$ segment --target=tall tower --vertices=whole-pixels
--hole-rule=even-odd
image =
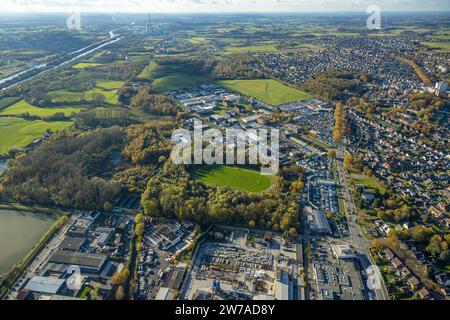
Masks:
[[[152,32],[151,19],[151,15],[152,14],[148,13],[148,20],[146,24],[146,33],[149,34]]]

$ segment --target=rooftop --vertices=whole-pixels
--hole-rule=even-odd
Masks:
[[[29,290],[35,292],[51,294],[56,294],[61,288],[65,282],[65,280],[63,279],[52,278],[46,277],[34,276],[28,283],[24,289]]]

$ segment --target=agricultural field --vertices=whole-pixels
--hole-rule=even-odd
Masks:
[[[34,106],[30,104],[24,100],[20,100],[7,108],[0,112],[0,115],[20,115],[26,113],[32,116],[44,117],[48,117],[53,115],[57,113],[64,113],[65,116],[69,116],[73,113],[77,113],[81,110],[87,108],[84,106],[73,106],[50,108],[43,108]]]
[[[191,37],[193,38],[189,38],[188,41],[193,44],[199,44],[203,43],[208,40],[207,39],[203,37]]]
[[[259,44],[261,45],[241,46],[230,46],[225,49],[225,52],[228,53],[236,54],[241,53],[273,53],[279,51],[276,46],[276,44]]]
[[[122,81],[112,81],[104,80],[100,80],[96,82],[96,87],[102,89],[108,90],[119,89],[124,85],[124,82]]]
[[[72,66],[73,69],[82,69],[96,67],[103,66],[103,64],[97,63],[81,62],[83,63],[78,63]]]
[[[269,189],[274,182],[276,176],[266,176],[262,175],[257,171],[237,167],[225,166],[203,166],[198,169],[194,170],[193,175],[194,178],[208,185],[218,186],[250,192],[260,193]]]
[[[359,174],[351,174],[350,178],[352,182],[356,185],[362,185],[367,188],[376,189],[382,194],[386,193],[386,189],[374,178],[365,175]]]
[[[435,50],[436,52],[441,53],[446,53],[450,52],[450,42],[421,42],[422,45],[429,47]]]
[[[227,80],[218,82],[219,85],[229,90],[238,92],[244,95],[254,98],[270,105],[277,106],[297,101],[311,99],[310,95],[300,90],[288,86],[276,80],[269,79],[267,80]]]
[[[6,154],[10,148],[20,148],[25,146],[44,135],[48,129],[55,131],[67,128],[71,126],[73,122],[47,122],[40,120],[33,120],[31,121],[20,118],[12,117],[0,117],[0,138],[0,154]]]
[[[96,94],[102,94],[105,98],[105,102],[112,104],[118,104],[118,96],[116,90],[107,90],[98,88],[82,92],[57,91],[50,92],[49,94],[51,97],[53,103],[76,103],[91,102],[95,101]]]

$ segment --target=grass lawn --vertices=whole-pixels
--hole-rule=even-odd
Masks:
[[[254,98],[270,105],[277,106],[301,100],[306,100],[310,99],[310,95],[300,90],[288,86],[278,81],[271,79],[266,79],[262,80],[227,80],[218,82],[219,85],[229,90],[238,92],[244,95]]]
[[[437,50],[434,51],[441,53],[445,53],[450,52],[450,42],[421,42],[421,44],[432,48]]]
[[[67,116],[69,116],[73,113],[76,113],[87,107],[84,106],[78,106],[50,108],[43,108],[34,106],[30,104],[24,100],[19,101],[0,112],[0,115],[18,115],[28,113],[33,116],[48,117],[56,113],[63,113]]]
[[[82,62],[84,63],[78,63],[72,66],[73,69],[82,69],[94,67],[98,67],[103,65],[104,64],[96,63],[86,63]]]
[[[374,178],[365,175],[359,174],[351,174],[350,179],[357,185],[359,184],[364,186],[368,188],[376,189],[382,194],[386,193],[386,189]]]
[[[262,45],[242,46],[243,47],[235,46],[230,46],[225,49],[225,52],[234,54],[241,53],[253,53],[266,52],[271,53],[280,51],[277,49],[275,44],[260,44]]]
[[[250,192],[261,192],[265,191],[271,187],[275,179],[275,176],[263,176],[258,171],[235,167],[227,166],[222,166],[202,166],[195,169],[193,173],[193,177],[208,185],[227,187],[233,189],[242,190]]]
[[[48,129],[55,131],[64,129],[72,125],[72,122],[47,122],[40,120],[27,121],[21,118],[11,117],[0,117],[0,154],[6,154],[10,148],[20,148],[43,136]]]

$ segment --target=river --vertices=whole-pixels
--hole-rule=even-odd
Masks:
[[[0,274],[6,273],[24,257],[30,251],[33,246],[43,235],[49,228],[55,220],[56,217],[44,214],[30,213],[12,210],[0,210]]]

